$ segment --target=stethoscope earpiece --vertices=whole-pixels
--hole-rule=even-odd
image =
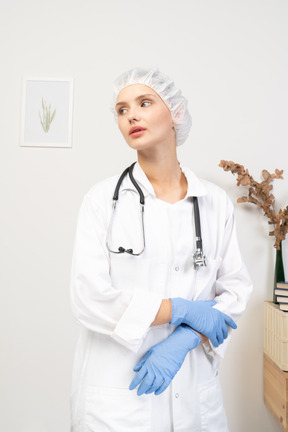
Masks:
[[[118,248],[118,253],[125,253],[125,252],[129,254],[132,254],[133,256],[133,249],[128,249],[126,250],[125,248],[121,247]]]

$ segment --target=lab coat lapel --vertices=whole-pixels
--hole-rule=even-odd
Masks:
[[[207,190],[202,181],[195,175],[193,171],[181,163],[180,162],[180,167],[185,176],[187,180],[188,186],[186,198],[189,197],[199,197],[207,195]]]

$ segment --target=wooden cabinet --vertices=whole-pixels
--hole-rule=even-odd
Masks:
[[[288,431],[288,373],[280,369],[271,359],[268,355],[264,354],[264,402],[267,407],[276,418],[279,423],[284,431]]]
[[[271,302],[266,301],[264,304],[264,320],[265,324],[264,331],[264,352],[278,367],[284,371],[288,371],[288,313],[280,310],[278,305]]]

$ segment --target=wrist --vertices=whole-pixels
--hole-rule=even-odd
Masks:
[[[171,322],[172,308],[172,304],[171,299],[163,299],[161,303],[160,307],[154,320],[151,324],[151,326],[166,324]]]
[[[196,334],[201,338],[201,343],[199,344],[202,344],[208,341],[208,337],[204,335],[201,333],[200,333],[193,329]]]
[[[200,333],[196,331],[190,326],[184,323],[183,323],[176,328],[181,328],[187,333],[185,334],[190,333],[192,346],[195,347],[195,339],[198,343],[196,344],[199,345],[204,342],[206,337]]]
[[[185,322],[186,308],[187,308],[186,303],[190,301],[179,297],[176,298],[170,298],[171,304],[171,319],[169,323],[169,324],[174,325],[179,325]]]
[[[192,328],[191,326],[185,323],[182,323],[181,326],[190,328],[194,333],[198,335],[201,340],[201,343],[200,344],[204,343],[208,341],[208,337]]]

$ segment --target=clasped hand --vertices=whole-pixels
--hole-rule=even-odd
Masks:
[[[148,394],[155,392],[155,396],[161,394],[168,386],[182,365],[187,354],[191,350],[197,347],[202,341],[201,337],[189,327],[185,325],[179,325],[174,331],[174,332],[161,342],[155,345],[147,352],[139,363],[132,369],[137,373],[129,387],[130,391],[134,389],[140,384],[137,393],[139,396],[145,393]]]
[[[178,325],[182,323],[185,323],[193,328],[193,329],[206,336],[210,339],[213,346],[218,347],[228,337],[228,326],[234,329],[238,328],[236,324],[228,315],[212,307],[217,303],[214,301],[192,301],[181,298],[171,298],[172,306],[172,315],[170,324],[174,325]]]
[[[130,385],[129,389],[132,390],[139,386],[137,393],[138,395],[154,393],[157,395],[161,394],[168,386],[182,365],[188,352],[196,347],[201,343],[202,339],[194,330],[198,331],[209,338],[215,347],[219,346],[228,337],[228,326],[236,330],[237,326],[229,316],[214,308],[216,301],[191,301],[180,298],[171,298],[172,306],[172,315],[170,325],[179,325],[168,338],[155,345],[147,352],[139,363],[133,369],[137,373]]]

